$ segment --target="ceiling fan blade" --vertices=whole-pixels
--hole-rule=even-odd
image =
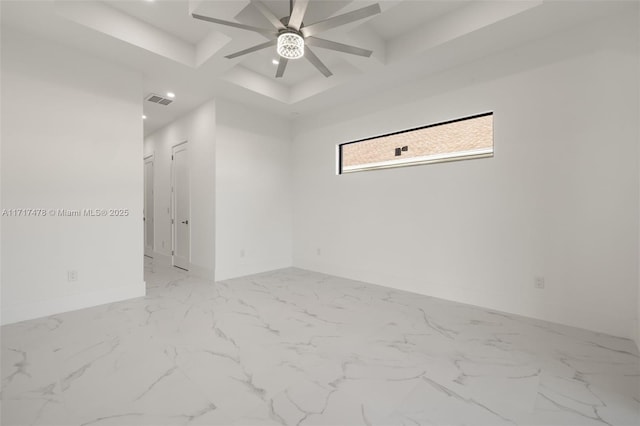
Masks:
[[[300,30],[302,23],[309,1],[310,0],[295,0],[288,24],[288,26],[296,30]]]
[[[373,51],[365,49],[328,40],[318,38],[314,37],[309,37],[305,39],[306,44],[322,48],[329,49],[345,53],[366,57],[370,57]]]
[[[252,47],[241,51],[236,52],[232,54],[225,56],[226,58],[231,59],[250,53],[267,48],[273,46],[277,45],[277,40],[272,40]]]
[[[251,0],[251,4],[257,9],[258,9],[263,16],[268,19],[273,26],[278,30],[283,30],[287,28],[261,1],[257,0]]]
[[[288,63],[288,59],[282,57],[279,59],[279,63],[276,74],[276,78],[282,78],[284,74],[286,67]]]
[[[273,30],[266,29],[242,24],[234,22],[222,20],[198,14],[192,13],[192,17],[196,19],[202,20],[214,23],[228,26],[255,32],[268,36],[276,36],[277,32]]]
[[[324,64],[308,47],[305,51],[304,57],[320,71],[325,77],[329,77],[333,75],[332,73]]]
[[[327,19],[304,27],[300,30],[305,37],[309,37],[321,32],[362,19],[381,13],[380,5],[378,3],[350,12]]]

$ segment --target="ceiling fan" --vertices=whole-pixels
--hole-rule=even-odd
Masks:
[[[303,20],[310,0],[290,0],[290,15],[280,19],[259,0],[250,0],[251,5],[257,9],[272,25],[274,29],[261,28],[253,26],[192,13],[193,18],[259,33],[271,39],[271,40],[226,56],[226,58],[231,59],[271,47],[276,45],[280,58],[275,78],[282,78],[289,60],[304,57],[326,77],[330,77],[332,73],[308,46],[323,48],[364,57],[370,57],[373,51],[324,39],[315,37],[318,33],[381,13],[379,4],[375,4],[308,25],[304,24]]]

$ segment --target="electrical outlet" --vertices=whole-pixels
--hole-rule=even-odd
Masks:
[[[534,287],[538,289],[544,289],[545,287],[545,281],[544,277],[538,276],[534,278]]]
[[[241,249],[240,252],[240,257],[243,258],[245,257],[245,249]]]
[[[78,272],[75,270],[71,270],[67,271],[67,278],[69,282],[74,282],[78,280]]]
[[[318,247],[316,251],[317,255],[317,256],[321,256],[321,249],[319,248]]]

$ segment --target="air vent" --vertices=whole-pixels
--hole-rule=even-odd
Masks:
[[[166,98],[160,96],[155,94],[151,94],[146,97],[147,101],[158,104],[162,105],[167,106],[173,102],[173,100]]]

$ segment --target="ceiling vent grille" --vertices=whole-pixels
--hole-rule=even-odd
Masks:
[[[150,94],[144,99],[147,101],[158,104],[162,105],[167,106],[173,102],[173,100],[154,94]]]

